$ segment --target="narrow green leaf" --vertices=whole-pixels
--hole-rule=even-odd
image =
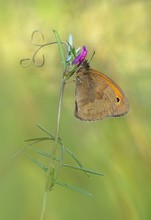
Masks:
[[[94,196],[90,193],[86,191],[85,190],[75,186],[69,184],[58,182],[56,182],[56,184],[64,187],[68,189],[70,189],[77,192],[81,193],[87,196],[91,197]]]
[[[43,156],[50,158],[52,158],[51,154],[49,153],[47,153],[43,151],[36,149],[37,148],[28,147],[29,149]],[[60,161],[59,158],[55,157],[54,160],[59,161]]]
[[[12,161],[17,158],[20,154],[24,153],[22,152],[26,149],[26,145],[25,147],[23,147],[19,150],[12,156],[11,161]]]
[[[27,147],[31,146],[32,145],[36,144],[37,143],[41,142],[46,140],[54,140],[55,139],[49,138],[49,137],[44,137],[44,138],[33,138],[33,139],[28,139],[28,140],[25,140],[25,142],[31,142]],[[32,142],[31,141],[32,141]]]
[[[49,135],[52,139],[53,140],[55,140],[55,136],[48,131],[40,125],[39,124],[35,125]],[[61,138],[59,136],[58,141],[58,142],[62,144],[61,142]]]
[[[78,161],[77,155],[76,157],[74,153],[73,155],[73,151],[72,153],[68,148],[65,148],[66,150],[70,155],[78,164],[82,169],[83,167],[79,160]],[[83,170],[87,176],[89,176],[86,171]]]
[[[40,142],[41,141],[50,140],[54,140],[54,138],[46,137],[41,137],[39,138],[34,138],[25,140],[25,142],[36,141]]]
[[[95,171],[82,167],[73,166],[68,164],[63,164],[64,167],[66,167],[78,170],[83,171],[87,173],[91,173],[91,174],[104,176],[104,174],[99,172]]]
[[[26,153],[23,153],[24,155],[34,163],[39,167],[41,168],[46,172],[47,171],[47,167],[45,166],[40,162],[39,162]]]
[[[67,147],[66,150],[71,156],[78,164],[80,167],[83,167],[81,163],[79,161],[75,155],[74,153],[73,155],[73,151],[72,153]]]
[[[65,70],[66,68],[66,62],[64,53],[62,45],[59,34],[58,33],[56,30],[53,30],[56,40],[58,43],[59,52],[61,57],[62,62],[64,67]]]
[[[3,178],[4,177],[5,177],[6,172],[10,170],[10,167],[12,167],[13,163],[17,157],[21,155],[22,153],[23,155],[23,151],[24,151],[26,147],[23,147],[15,153],[13,155],[7,162],[6,160],[4,165],[3,163],[3,166],[0,167],[0,182]]]
[[[40,125],[38,124],[35,125],[50,136],[55,139],[55,136],[48,131]]]
[[[40,140],[36,140],[34,141],[27,146],[27,147],[35,144],[39,142],[40,142]],[[25,140],[25,142],[28,142],[28,140]],[[29,140],[30,142],[30,139]]]
[[[38,138],[33,138],[25,140],[23,141],[28,142],[33,142],[28,145],[29,146],[36,144],[36,143],[49,140],[50,142],[50,140],[55,141],[55,139],[50,137],[42,137]],[[58,138],[58,144],[59,142],[62,146],[63,144],[62,143]]]

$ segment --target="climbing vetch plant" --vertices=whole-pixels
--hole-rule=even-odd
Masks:
[[[58,185],[68,188],[86,195],[91,196],[90,193],[80,188],[58,180],[59,174],[61,170],[67,168],[74,169],[78,171],[82,172],[88,176],[91,174],[99,175],[103,175],[103,174],[84,167],[75,154],[70,149],[65,146],[60,135],[60,124],[61,108],[63,99],[63,95],[65,87],[69,78],[79,69],[81,65],[84,61],[86,57],[88,52],[86,46],[83,46],[77,49],[73,46],[72,37],[70,34],[67,42],[62,42],[57,32],[57,31],[53,30],[56,41],[50,43],[40,44],[33,44],[38,47],[38,48],[31,59],[25,59],[21,60],[21,64],[25,66],[32,64],[39,66],[43,66],[45,60],[43,55],[42,61],[39,65],[36,61],[36,56],[39,50],[49,45],[56,44],[58,45],[58,47],[63,67],[62,78],[60,89],[60,94],[58,100],[58,109],[56,121],[56,130],[54,135],[49,131],[48,131],[40,125],[37,125],[42,131],[47,136],[43,137],[33,138],[25,141],[30,143],[21,152],[34,163],[43,170],[46,174],[46,179],[45,190],[41,215],[40,219],[43,220],[46,207],[47,199],[49,193]],[[38,142],[42,142],[44,141],[49,141],[53,142],[52,148],[49,153],[39,150],[32,146],[37,144]],[[49,159],[46,167],[41,161],[38,161],[34,158],[30,156],[30,153],[27,154],[26,149],[33,151]],[[67,164],[64,160],[64,154],[69,154],[70,156],[77,165]],[[41,34],[42,39],[44,39],[43,35],[40,32],[36,31],[32,34],[32,42],[36,33]],[[61,156],[57,158],[57,149],[61,150]]]

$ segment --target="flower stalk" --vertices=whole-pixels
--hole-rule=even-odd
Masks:
[[[68,55],[66,61],[64,56],[61,42],[60,38],[57,32],[55,30],[54,32],[55,36],[58,43],[58,46],[60,54],[64,68],[64,70],[62,78],[62,82],[60,92],[58,107],[57,118],[56,126],[55,139],[54,146],[52,152],[51,157],[49,160],[47,173],[46,178],[46,185],[44,197],[43,201],[43,205],[41,215],[41,219],[39,220],[43,220],[44,215],[46,206],[46,203],[49,191],[51,191],[53,188],[57,180],[59,173],[60,170],[63,163],[63,155],[62,153],[61,161],[56,170],[55,163],[56,153],[58,145],[59,132],[60,126],[60,121],[61,111],[63,96],[66,80],[70,78],[75,72],[78,66],[79,67],[81,65],[87,55],[87,50],[85,46],[83,46],[81,51],[80,54],[78,49],[77,53],[78,51],[78,56],[75,50],[72,46],[73,45],[69,45],[68,50]],[[72,44],[71,39],[71,35],[70,37],[70,41]]]
[[[60,123],[61,109],[63,97],[63,94],[65,86],[65,78],[64,80],[63,78],[62,83],[60,91],[59,101],[58,108],[57,119],[56,126],[55,139],[54,146],[52,152],[52,156],[49,161],[48,166],[47,174],[46,185],[46,191],[50,192],[53,187],[58,176],[58,172],[56,177],[55,174],[55,166],[54,161],[55,163],[55,157],[57,149],[59,135]],[[62,158],[61,158],[62,160],[64,159]]]

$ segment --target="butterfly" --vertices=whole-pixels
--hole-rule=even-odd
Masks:
[[[128,100],[119,86],[112,80],[108,77],[102,73],[90,67],[88,62],[85,60],[79,69],[77,70],[76,74],[76,78],[75,101],[75,110],[74,115],[78,118],[83,121],[92,121],[101,120],[107,117],[116,117],[124,115],[129,112],[130,106]]]

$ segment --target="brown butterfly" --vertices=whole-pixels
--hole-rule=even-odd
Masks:
[[[92,121],[101,120],[107,117],[115,117],[124,115],[129,112],[130,107],[128,101],[120,87],[113,81],[108,77],[102,73],[98,71],[91,68],[90,67],[87,61],[84,61],[83,63],[77,72],[76,82],[75,101],[75,110],[74,115],[81,120],[88,121]]]

